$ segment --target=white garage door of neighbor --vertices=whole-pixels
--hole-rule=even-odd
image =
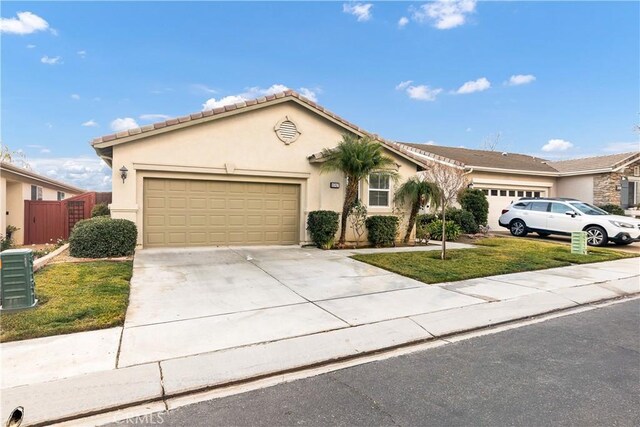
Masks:
[[[484,192],[487,197],[489,204],[488,224],[491,230],[505,230],[497,223],[503,209],[509,205],[513,201],[523,197],[547,197],[547,193],[546,188],[518,188],[514,187],[510,188],[500,188],[487,186],[485,187],[478,187]]]
[[[144,247],[170,247],[226,245],[279,245],[299,243],[299,221],[300,185],[253,182],[239,182],[144,178],[143,228]]]

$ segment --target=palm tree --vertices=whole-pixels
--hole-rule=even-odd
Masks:
[[[410,236],[416,222],[417,216],[421,208],[423,208],[429,203],[438,201],[438,189],[433,183],[426,181],[423,177],[415,176],[408,179],[397,189],[394,199],[398,203],[409,203],[411,207],[408,225],[404,239],[405,244],[409,243]]]
[[[327,172],[338,171],[343,172],[347,179],[344,201],[341,218],[341,228],[339,242],[339,246],[344,246],[346,238],[347,218],[357,198],[359,184],[362,179],[366,179],[372,173],[378,173],[396,179],[397,174],[395,170],[396,164],[392,158],[384,154],[382,144],[368,137],[359,137],[346,133],[336,148],[323,150],[323,156],[325,160],[321,165],[321,172]]]

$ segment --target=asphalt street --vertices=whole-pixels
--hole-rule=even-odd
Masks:
[[[640,299],[597,309],[389,359],[357,366],[272,387],[186,406],[161,414],[162,425],[173,426],[392,426],[511,426],[640,426]]]

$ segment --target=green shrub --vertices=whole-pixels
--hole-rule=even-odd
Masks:
[[[600,208],[613,215],[619,215],[624,216],[625,214],[624,209],[621,207],[617,205],[613,204],[604,204],[606,205],[597,206]]]
[[[420,241],[423,240],[429,240],[430,236],[427,228],[429,224],[437,219],[437,214],[418,214],[416,221],[416,240]]]
[[[110,211],[106,203],[100,203],[93,206],[91,213],[91,217],[106,216],[110,216]]]
[[[417,216],[416,223],[419,225],[425,226],[434,221],[438,219],[438,215],[436,214],[432,214],[428,213],[430,214],[420,214]]]
[[[474,233],[478,232],[478,226],[472,213],[466,210],[459,209],[455,208],[449,208],[446,212],[446,219],[454,222],[461,228],[462,232],[467,233]]]
[[[394,243],[397,234],[399,223],[399,218],[395,216],[385,216],[379,215],[367,218],[366,225],[368,232],[368,240],[376,247],[380,246],[391,245]]]
[[[471,212],[477,225],[486,225],[488,216],[489,204],[486,196],[482,190],[466,188],[458,195],[458,200],[463,210]]]
[[[307,228],[310,233],[312,241],[320,248],[329,249],[333,246],[334,239],[339,227],[339,214],[333,211],[320,210],[310,212],[307,219]]]
[[[446,240],[449,241],[456,240],[461,233],[461,229],[455,222],[451,221],[446,221],[445,230]],[[442,220],[438,219],[438,220],[432,222],[426,227],[431,239],[434,240],[442,240]]]
[[[11,249],[13,246],[13,234],[20,229],[16,226],[10,225],[6,225],[5,235],[0,234],[0,251]]]
[[[115,257],[132,255],[135,249],[137,237],[137,227],[133,222],[122,219],[113,219],[102,216],[94,218],[80,221],[76,223],[69,238],[70,248],[70,255],[74,257],[95,258]]]

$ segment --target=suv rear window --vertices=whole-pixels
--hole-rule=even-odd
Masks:
[[[513,205],[514,210],[515,209],[526,209],[529,204],[528,202],[520,202]]]

